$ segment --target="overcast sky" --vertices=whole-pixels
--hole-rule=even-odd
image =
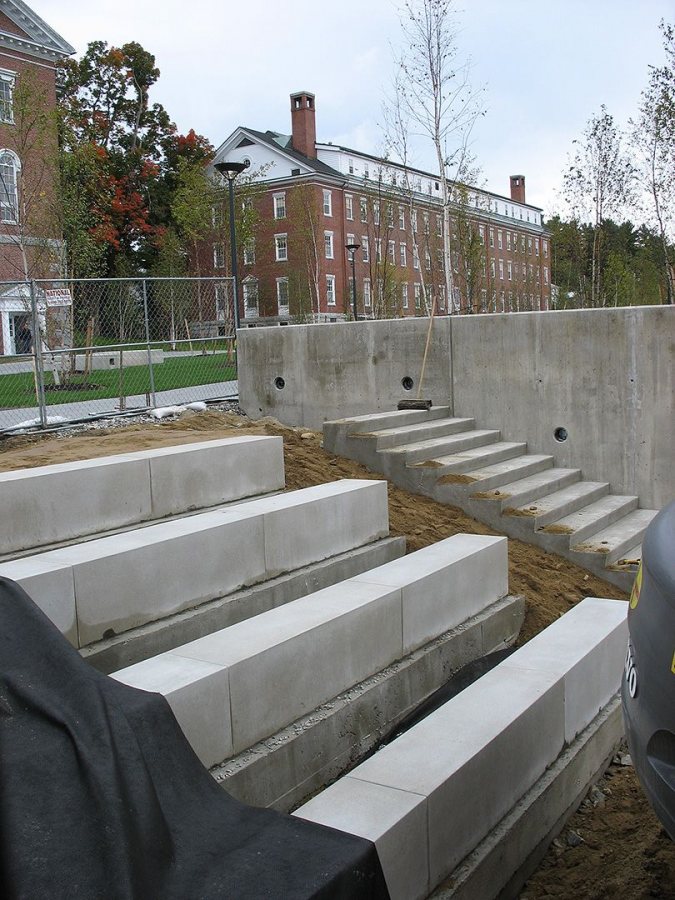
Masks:
[[[290,93],[305,89],[316,94],[317,138],[377,154],[381,149],[382,101],[391,84],[393,48],[401,44],[397,0],[363,0],[359,2],[323,4],[313,0],[249,0],[237,3],[227,0],[28,0],[30,6],[82,54],[89,41],[101,39],[117,46],[133,39],[154,54],[162,75],[151,96],[162,103],[183,133],[191,128],[206,135],[217,147],[238,124],[290,133]],[[525,174],[528,202],[544,207],[547,216],[559,205],[556,197],[566,159],[589,117],[604,103],[620,125],[633,116],[648,75],[648,65],[664,63],[659,20],[675,21],[675,0],[463,0],[461,47],[473,62],[472,82],[485,86],[486,115],[474,130],[472,148],[482,168],[487,189],[506,195],[511,174]],[[420,146],[414,163],[433,170],[433,154]]]

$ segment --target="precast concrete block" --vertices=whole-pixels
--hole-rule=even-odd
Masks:
[[[149,462],[129,454],[104,458],[58,464],[31,469],[0,473],[0,519],[3,525],[0,541],[0,553],[5,554],[68,540],[92,533],[123,527],[149,517],[151,510]]]
[[[79,557],[73,564],[76,602],[81,645],[86,644],[164,617],[231,592],[265,578],[263,526],[263,518],[241,506],[227,518],[215,512],[159,524],[138,531],[111,536],[76,547]]]
[[[403,617],[403,653],[409,652],[473,616],[508,593],[507,539],[503,537],[458,534],[379,568],[355,577],[357,581],[399,587],[402,591]]]
[[[348,583],[333,586],[176,649],[173,653],[229,667],[230,689],[234,753],[240,752],[384,667],[401,656],[400,590]]]
[[[589,724],[620,688],[628,637],[626,601],[595,598],[586,598],[502,663],[501,668],[505,678],[510,678],[513,671],[527,670],[557,677],[564,686],[565,740],[568,745]]]
[[[352,777],[428,797],[428,815],[430,884],[437,884],[474,848],[539,777],[562,750],[564,738],[564,696],[562,684],[554,677],[527,671],[513,672],[508,679],[499,674],[499,665],[406,733],[352,771]]]
[[[389,527],[388,516],[387,485],[385,481],[355,480],[338,481],[257,501],[265,513],[265,561],[269,577],[307,564],[387,536]]]
[[[53,559],[49,553],[34,557],[26,557],[9,562],[0,564],[0,576],[9,578],[17,582],[74,647],[79,647],[77,620],[72,567],[62,559]]]
[[[134,688],[163,695],[169,704],[184,734],[204,766],[210,767],[232,755],[232,739],[230,713],[228,672],[226,668],[201,661],[172,655],[167,653],[136,664],[113,674],[113,678]]]
[[[252,496],[284,489],[283,438],[274,436],[240,436],[226,439],[187,444],[157,449],[149,456],[150,476],[152,491],[152,514],[154,518],[161,518],[194,509],[200,509]]]
[[[422,796],[378,784],[363,781],[348,775],[329,787],[293,813],[297,817],[365,838],[375,843],[392,900],[415,900],[428,896],[429,884],[426,798]]]

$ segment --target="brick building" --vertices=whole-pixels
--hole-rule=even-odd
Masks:
[[[335,321],[352,315],[351,253],[345,246],[358,244],[354,261],[357,315],[368,317],[426,315],[433,305],[437,314],[548,309],[550,297],[550,238],[543,225],[542,210],[526,203],[524,175],[511,176],[510,197],[453,184],[449,239],[445,245],[442,191],[438,176],[330,143],[316,142],[315,97],[309,92],[291,94],[291,136],[239,126],[217,150],[215,161],[249,161],[256,187],[245,202],[254,204],[257,215],[252,235],[239,250],[242,322],[253,324],[258,317],[278,316],[280,320]],[[213,275],[226,271],[228,244],[226,235],[213,234]],[[446,278],[444,260],[451,259],[451,277]],[[219,211],[217,221],[227,222]]]
[[[57,272],[60,245],[54,212],[55,168],[53,164],[56,136],[54,130],[46,126],[43,114],[52,111],[56,104],[56,67],[62,58],[74,53],[74,49],[21,0],[0,0],[0,283],[0,354],[10,354],[23,349],[17,338],[26,326],[31,327],[27,286],[19,283],[34,278],[49,277]]]

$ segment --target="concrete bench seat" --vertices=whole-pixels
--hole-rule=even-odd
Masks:
[[[0,564],[0,574],[17,581],[74,645],[80,647],[176,613],[312,563],[388,536],[387,485],[383,481],[344,480],[245,502],[235,506],[173,520]]]
[[[560,756],[612,701],[619,688],[627,637],[626,602],[588,598],[449,702],[296,811],[300,817],[368,838],[376,843],[392,898],[424,898],[484,841]],[[509,848],[513,867],[509,871],[503,847],[494,854],[491,889],[471,887],[458,896],[496,896],[523,860],[578,795],[583,797],[590,771],[585,771],[580,779],[563,776],[549,798],[540,821],[523,831]],[[614,740],[620,736],[620,717],[617,712]],[[605,746],[594,763],[599,766],[608,751]]]
[[[421,646],[486,609],[507,594],[507,543],[505,538],[471,535],[456,536],[233,626],[117,672],[114,677],[134,687],[164,694],[186,735],[205,765],[211,766],[245,750]]]
[[[135,525],[149,520],[158,519],[280,490],[284,487],[283,445],[281,437],[259,436],[243,436],[160,448],[93,459],[0,473],[0,556]]]

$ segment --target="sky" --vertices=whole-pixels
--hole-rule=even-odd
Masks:
[[[154,55],[162,74],[150,97],[163,104],[181,132],[194,128],[217,146],[239,125],[290,133],[290,94],[304,89],[316,94],[317,139],[374,154],[382,152],[382,105],[391,88],[395,57],[402,49],[398,0],[363,0],[359,3],[320,4],[317,0],[246,0],[245,4],[225,0],[71,0],[28,0],[30,6],[81,54],[91,40],[104,40],[118,46],[133,39]],[[482,186],[498,194],[508,194],[510,174],[526,175],[527,202],[543,207],[547,216],[561,209],[562,176],[575,139],[581,138],[587,121],[605,105],[621,127],[635,116],[650,64],[663,65],[664,59],[659,21],[675,22],[675,0],[461,0],[458,43],[463,57],[470,60],[472,85],[483,88],[486,113],[473,128],[471,150],[482,170]],[[413,164],[434,171],[433,151],[427,142],[417,141]]]

